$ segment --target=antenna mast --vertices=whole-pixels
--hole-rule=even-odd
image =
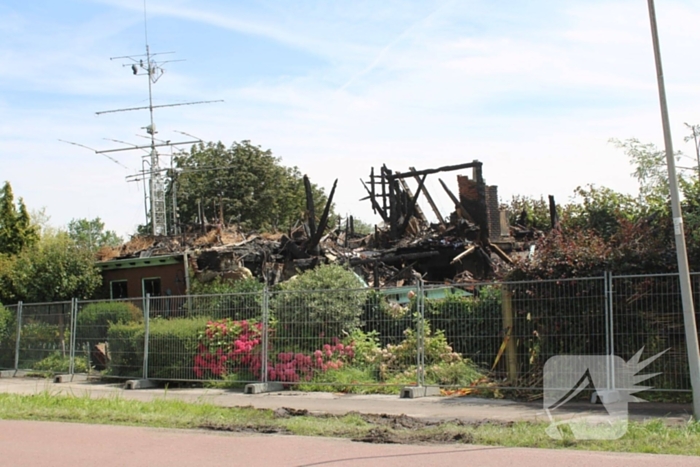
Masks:
[[[150,139],[150,145],[146,146],[131,145],[126,148],[111,149],[94,152],[101,154],[138,149],[148,150],[149,168],[146,172],[149,176],[149,192],[151,231],[154,236],[168,235],[166,197],[166,181],[165,170],[161,168],[157,147],[200,143],[201,139],[177,142],[166,141],[157,143],[156,130],[154,119],[154,109],[158,108],[218,102],[223,100],[204,101],[159,105],[153,105],[153,86],[164,73],[163,64],[180,60],[168,60],[159,63],[153,58],[157,55],[170,54],[174,52],[158,53],[151,53],[148,38],[146,10],[146,1],[144,0],[144,9],[145,55],[113,57],[109,60],[124,60],[128,62],[122,65],[130,67],[134,75],[146,75],[148,79],[148,106],[111,110],[96,112],[97,115],[108,113],[144,110],[149,110],[149,125],[144,127]],[[177,233],[177,222],[173,220],[173,233]],[[176,219],[176,213],[173,213],[173,219]]]

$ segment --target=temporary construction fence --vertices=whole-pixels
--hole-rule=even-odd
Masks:
[[[649,381],[656,391],[690,391],[690,383],[685,344],[684,323],[677,275],[605,276],[571,279],[450,285],[422,285],[390,289],[333,290],[295,292],[264,289],[258,292],[237,294],[146,297],[128,300],[17,304],[0,309],[0,368],[72,374],[89,372],[115,378],[173,381],[225,381],[229,383],[278,382],[306,389],[352,389],[369,385],[382,392],[408,385],[435,385],[446,388],[502,387],[541,391],[544,363],[555,355],[618,355],[627,361],[641,349],[646,357],[665,351],[645,372],[660,374]],[[695,299],[700,298],[700,275],[693,275]]]

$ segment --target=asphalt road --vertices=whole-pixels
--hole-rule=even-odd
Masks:
[[[700,467],[700,458],[696,457],[606,453],[575,451],[488,447],[465,445],[435,445],[431,446],[367,444],[338,439],[273,435],[246,435],[184,430],[172,430],[130,427],[47,422],[15,421],[0,421],[0,466],[73,467],[90,466],[113,467],[129,465],[154,467],[193,466],[201,467],[212,466],[356,466],[462,466],[501,467],[515,464],[519,467],[572,466],[618,467],[623,466],[646,467]]]

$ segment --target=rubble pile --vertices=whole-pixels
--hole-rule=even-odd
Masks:
[[[337,219],[330,227],[330,208],[336,188],[335,183],[320,217],[316,216],[310,189],[307,193],[307,212],[304,220],[286,232],[272,233],[245,232],[234,226],[211,225],[203,226],[203,231],[164,237],[137,236],[118,248],[103,248],[98,255],[100,261],[180,254],[185,254],[194,273],[205,282],[217,276],[236,278],[254,276],[272,285],[286,280],[304,270],[328,263],[347,264],[372,287],[397,287],[413,284],[418,276],[429,282],[462,283],[499,278],[512,262],[511,255],[525,251],[537,234],[523,226],[509,227],[504,210],[499,207],[496,188],[485,184],[481,173],[482,165],[478,160],[466,164],[418,171],[412,168],[406,173],[394,172],[383,166],[376,176],[373,168],[368,182],[362,181],[374,210],[383,220],[370,234],[354,233],[352,217],[344,220]],[[459,175],[457,179],[459,189],[456,196],[442,180],[438,180],[454,204],[454,210],[446,218],[439,212],[425,186],[425,180],[428,175],[472,168],[472,178]],[[438,223],[430,223],[417,201],[422,196],[426,200],[438,219]],[[412,193],[405,181],[409,176],[419,182],[416,194]]]

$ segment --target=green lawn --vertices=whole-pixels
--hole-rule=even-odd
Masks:
[[[621,440],[607,441],[577,441],[570,437],[560,440],[552,440],[545,434],[546,423],[482,423],[468,424],[456,422],[427,423],[419,419],[364,415],[353,413],[342,416],[313,416],[304,412],[263,410],[246,407],[227,408],[204,403],[191,403],[165,399],[143,402],[113,397],[100,399],[56,395],[46,392],[36,395],[0,394],[0,419],[57,421],[173,428],[199,429],[339,437],[372,442],[427,443],[468,443],[481,445],[579,449],[586,450],[674,454],[700,456],[700,423],[692,422],[678,426],[669,426],[660,419],[644,423],[631,422],[628,433]]]

